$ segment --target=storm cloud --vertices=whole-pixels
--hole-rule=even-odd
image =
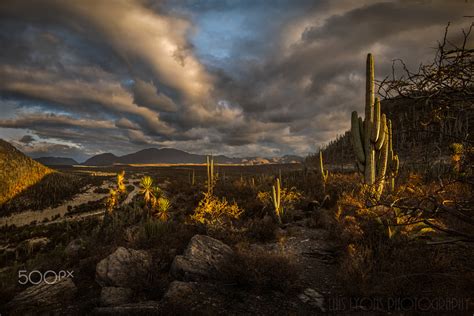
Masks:
[[[381,78],[390,73],[393,59],[402,58],[411,67],[430,60],[447,24],[451,22],[450,35],[455,39],[472,21],[464,16],[474,12],[474,4],[469,1],[351,1],[347,0],[285,1],[199,1],[195,0],[169,1],[126,0],[107,1],[3,0],[0,6],[0,137],[12,141],[30,155],[60,155],[81,159],[102,152],[122,154],[149,147],[173,147],[197,153],[219,153],[237,156],[307,154],[349,128],[350,111],[363,108],[365,54],[372,52],[376,59],[376,77]]]

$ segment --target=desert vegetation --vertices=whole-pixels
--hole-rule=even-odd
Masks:
[[[217,164],[211,155],[203,165],[165,166],[119,165],[81,168],[81,173],[59,168],[54,172],[29,160],[13,159],[17,163],[29,168],[33,174],[17,174],[23,181],[1,189],[4,196],[0,210],[3,216],[23,209],[38,210],[58,205],[88,189],[105,196],[70,208],[68,215],[78,215],[94,211],[91,216],[69,220],[56,218],[24,226],[6,225],[1,228],[0,269],[0,310],[19,314],[34,311],[68,313],[181,313],[192,311],[207,314],[229,313],[272,314],[311,314],[330,311],[334,303],[343,298],[355,299],[353,304],[338,307],[337,312],[373,311],[369,299],[422,298],[426,304],[441,297],[463,301],[462,312],[473,307],[474,220],[472,115],[473,111],[472,52],[464,46],[448,48],[449,42],[441,43],[433,65],[422,66],[416,75],[404,68],[405,76],[376,81],[374,77],[375,57],[368,53],[366,64],[366,98],[363,119],[355,111],[350,118],[351,130],[306,159],[304,164],[273,164],[254,166]],[[61,284],[70,295],[66,307],[49,297],[47,307],[38,307],[36,303],[45,299],[40,293],[25,304],[29,286],[17,283],[19,271],[74,270],[73,283]],[[421,163],[414,163],[409,143],[417,143],[419,135],[437,131],[439,154]],[[402,118],[410,110],[424,114],[409,124],[419,129],[419,134],[407,129]],[[375,312],[394,312],[386,301]],[[407,311],[415,314],[426,305],[410,305]],[[451,118],[467,115],[466,123]],[[417,110],[426,106],[433,111]],[[437,167],[427,170],[426,163]],[[382,99],[376,97],[377,86]]]

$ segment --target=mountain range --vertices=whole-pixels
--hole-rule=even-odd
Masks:
[[[181,150],[170,148],[163,148],[159,149],[155,148],[150,148],[122,156],[117,156],[111,153],[105,153],[94,156],[85,161],[82,165],[95,166],[101,166],[117,164],[169,164],[192,163],[206,163],[206,155],[192,154]],[[270,158],[255,157],[239,158],[229,157],[222,155],[218,155],[213,157],[216,163],[239,164],[254,164],[277,163],[295,163],[303,161],[303,158],[295,155],[287,155],[282,157]]]
[[[33,159],[40,163],[47,166],[53,166],[62,165],[66,166],[73,165],[78,165],[79,163],[75,160],[71,158],[59,157],[41,157]]]

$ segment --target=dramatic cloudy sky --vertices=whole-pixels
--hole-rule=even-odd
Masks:
[[[124,0],[0,0],[0,137],[12,142],[33,157],[49,155],[74,157],[80,161],[94,154],[105,152],[123,154],[150,147],[173,147],[197,153],[219,153],[235,156],[271,156],[287,154],[305,155],[349,128],[351,110],[363,108],[365,54],[372,51],[376,59],[376,75],[380,78],[389,74],[393,58],[402,58],[411,66],[430,59],[447,23],[451,22],[451,33],[455,37],[474,20],[464,15],[474,15],[474,2],[462,0],[431,1],[321,0],[306,1],[292,0],[184,0],[180,1]]]

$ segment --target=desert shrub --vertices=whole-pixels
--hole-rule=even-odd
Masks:
[[[164,236],[169,233],[171,228],[172,228],[171,224],[166,223],[152,218],[147,218],[142,222],[140,223],[139,228],[140,226],[139,233],[139,238],[137,242],[140,245],[154,245],[159,242],[161,242]]]
[[[291,218],[291,211],[295,210],[301,201],[302,199],[302,194],[294,188],[286,188],[282,187],[280,190],[280,207],[282,211],[279,216],[284,223],[287,219]],[[263,191],[265,192],[260,191],[257,195],[257,200],[262,204],[265,209],[271,210],[273,216],[275,214],[275,210],[273,205],[272,196],[271,192]]]
[[[252,239],[261,242],[266,242],[275,241],[276,237],[275,233],[279,226],[271,217],[267,216],[262,219],[257,218],[249,220],[246,226],[248,227],[247,232],[247,236]]]
[[[212,194],[208,193],[203,193],[203,197],[199,203],[192,216],[191,215],[191,220],[197,223],[203,224],[210,227],[220,227],[232,224],[232,222],[239,219],[243,211],[239,207],[235,202],[230,203],[224,198],[219,198]]]
[[[363,196],[356,192],[343,194],[338,204],[338,211],[333,215],[337,222],[337,234],[345,249],[339,262],[339,271],[337,275],[348,295],[359,296],[390,296],[394,297],[415,296],[423,292],[427,296],[459,295],[461,297],[472,295],[472,289],[469,290],[469,284],[473,282],[474,275],[466,263],[474,258],[471,243],[449,243],[440,231],[434,230],[427,223],[442,227],[452,227],[453,223],[448,221],[445,214],[438,216],[435,211],[437,205],[433,187],[429,184],[423,184],[421,178],[412,174],[410,182],[401,185],[396,195],[385,197],[393,199],[386,205],[373,205],[369,207]],[[459,198],[466,193],[464,185],[444,186],[444,197]],[[454,228],[461,231],[463,224]],[[401,200],[404,204],[403,208],[398,205]]]

